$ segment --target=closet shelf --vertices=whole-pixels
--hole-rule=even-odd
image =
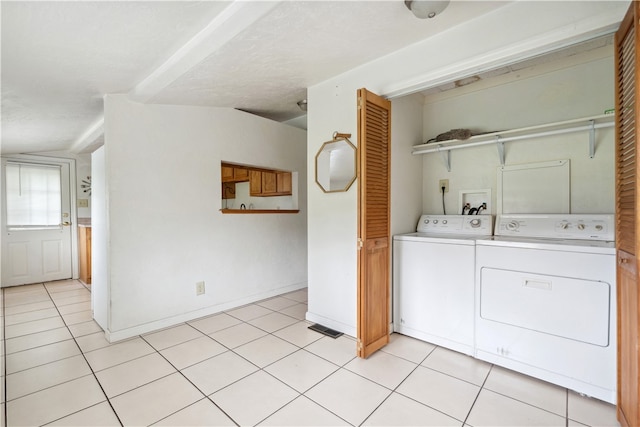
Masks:
[[[455,140],[441,141],[417,145],[412,147],[412,155],[440,152],[443,156],[448,171],[451,171],[450,158],[450,151],[458,149],[491,144],[496,144],[501,165],[504,165],[504,143],[508,142],[519,141],[554,135],[584,131],[589,132],[589,155],[592,159],[595,154],[595,129],[613,127],[615,123],[615,114],[610,114],[601,115],[522,128],[471,136],[468,140]]]

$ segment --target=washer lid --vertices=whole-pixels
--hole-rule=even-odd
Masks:
[[[417,232],[404,234],[394,236],[394,240],[413,241],[425,243],[446,244],[469,245],[474,245],[479,236],[456,234],[436,234]]]

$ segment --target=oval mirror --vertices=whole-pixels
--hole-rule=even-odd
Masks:
[[[324,192],[339,192],[348,190],[356,178],[356,148],[346,137],[338,136],[332,140],[324,143],[316,155],[315,162],[316,171],[315,176],[317,183]]]

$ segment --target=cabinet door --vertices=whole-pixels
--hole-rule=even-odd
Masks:
[[[292,176],[290,172],[281,172],[277,174],[276,178],[277,184],[277,193],[284,195],[290,195],[292,192]]]
[[[222,182],[230,182],[234,180],[234,168],[229,166],[222,166],[221,169]]]
[[[79,239],[79,243],[78,250],[80,259],[79,266],[79,277],[81,281],[87,284],[91,284],[91,228],[82,226],[78,227]]]
[[[275,172],[265,172],[261,172],[262,176],[262,194],[265,195],[269,194],[273,194],[277,192],[277,180]]]
[[[249,179],[249,171],[248,169],[240,168],[234,168],[234,181],[239,182],[248,181]]]
[[[250,180],[249,178],[250,186],[250,196],[260,196],[262,193],[262,173],[259,171],[251,170],[249,172]]]

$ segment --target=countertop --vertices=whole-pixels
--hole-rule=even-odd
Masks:
[[[224,214],[289,214],[298,213],[300,210],[294,210],[272,209],[267,210],[263,209],[219,209]]]

